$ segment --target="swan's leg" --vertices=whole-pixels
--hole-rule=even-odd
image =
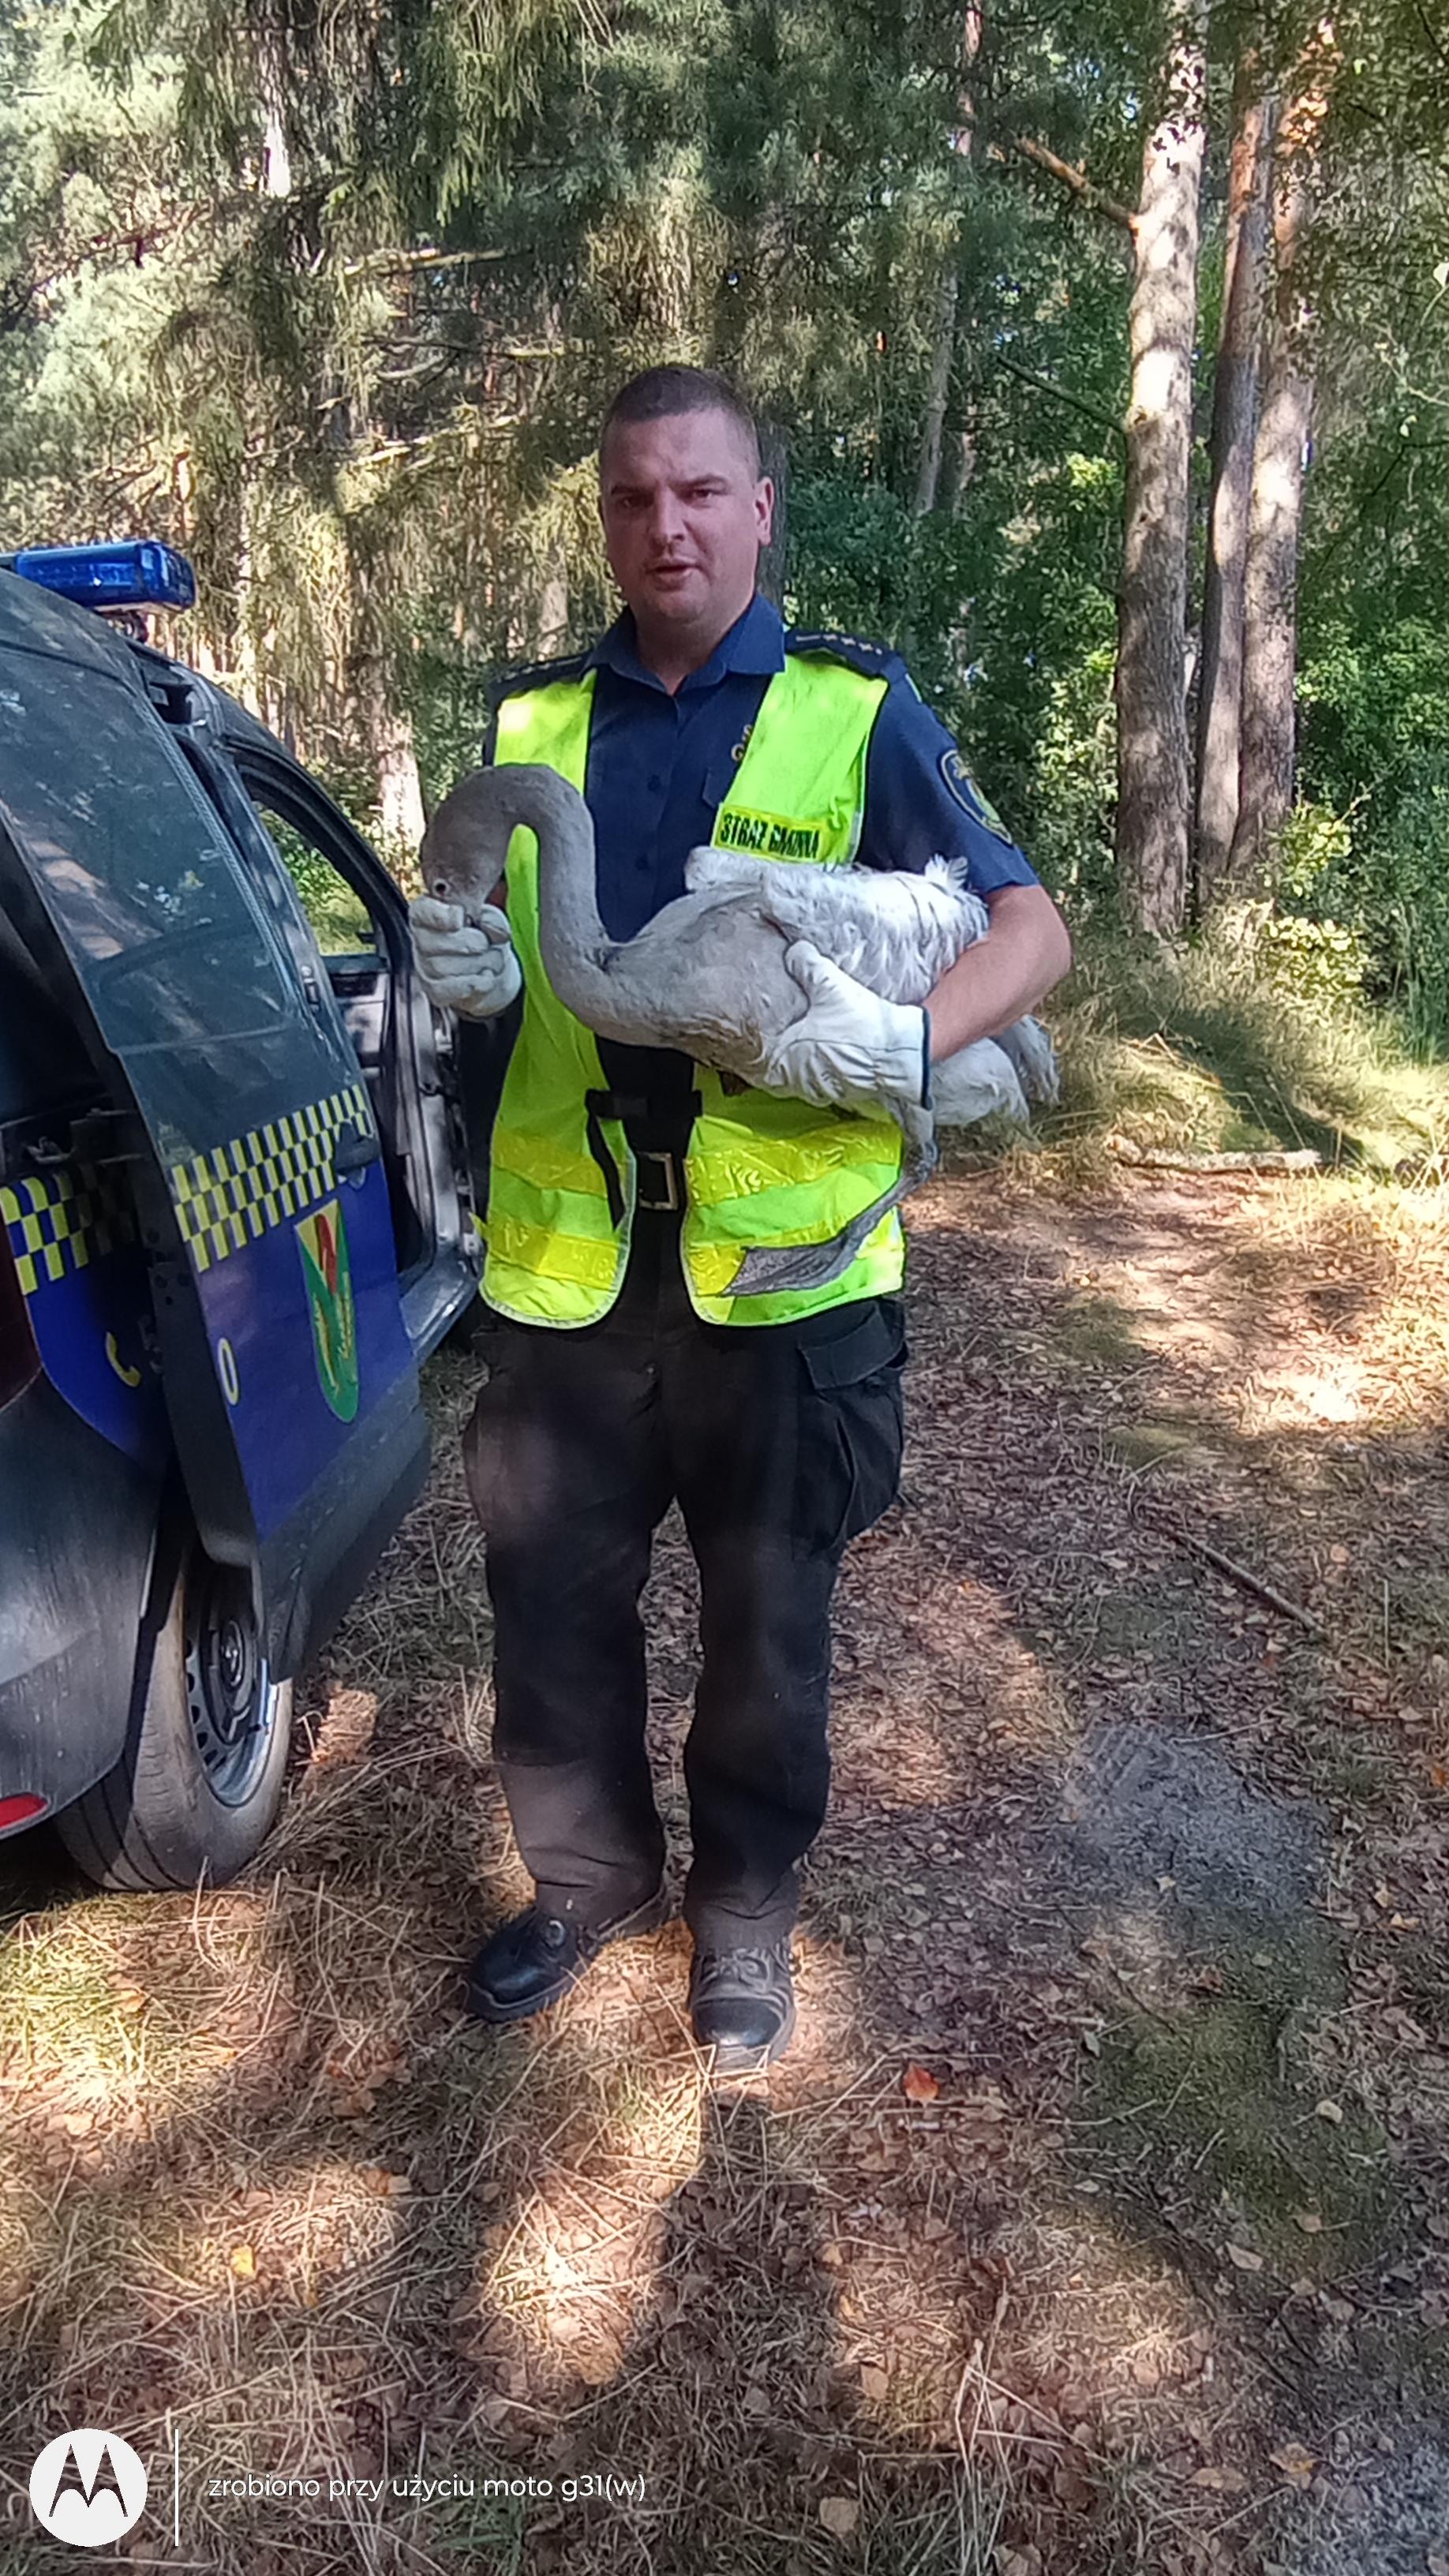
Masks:
[[[1011,1059],[996,1042],[988,1039],[973,1043],[933,1065],[931,1079],[933,1109],[937,1127],[968,1125],[994,1112],[1001,1112],[1023,1124],[1028,1120],[1027,1103]]]
[[[1029,1016],[1017,1021],[1000,1034],[996,1042],[1011,1059],[1026,1097],[1034,1103],[1054,1103],[1060,1095],[1060,1073],[1052,1041],[1040,1022]]]

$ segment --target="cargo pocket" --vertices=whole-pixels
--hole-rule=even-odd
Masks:
[[[791,1550],[796,1556],[837,1553],[880,1518],[895,1498],[899,1482],[904,1426],[902,1376],[907,1353],[902,1311],[896,1300],[881,1300],[846,1332],[830,1340],[805,1342],[797,1348],[799,1425]]]

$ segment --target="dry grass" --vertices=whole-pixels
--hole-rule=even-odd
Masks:
[[[914,1206],[912,1443],[901,1505],[853,1553],[839,1600],[833,1812],[813,1860],[799,1946],[800,2034],[767,2084],[714,2093],[685,2028],[683,1930],[620,1947],[542,2024],[488,2034],[460,2011],[459,1966],[526,1886],[488,1762],[487,1602],[455,1460],[471,1367],[438,1367],[439,1473],[307,1693],[285,1817],[250,1882],[191,1900],[91,1899],[64,1882],[40,1844],[13,1846],[0,1983],[0,2298],[5,2475],[16,2497],[42,2439],[81,2422],[124,2431],[153,2466],[155,2500],[129,2556],[241,2576],[586,2568],[592,2576],[1051,2576],[1285,2568],[1294,2576],[1421,2570],[1434,2438],[1415,2451],[1419,2520],[1374,2521],[1391,2382],[1433,2422],[1449,2237],[1434,2211],[1449,2165],[1449,1957],[1443,1865],[1449,1768],[1449,1503],[1441,1489],[1449,1207],[1434,1193],[1190,1184],[1063,1203],[994,1175],[944,1181]],[[1102,1837],[1100,1745],[1122,1739],[1200,1750],[1194,1812],[1233,1783],[1250,1819],[1310,1818],[1310,1907],[1233,1883],[1221,1907],[1190,1833],[1157,1865],[1140,1796]],[[656,1771],[676,1850],[685,1824],[679,1753],[694,1665],[692,1567],[669,1524],[649,1592]],[[1323,1648],[1177,1545],[1171,1527],[1204,1533],[1323,1620]],[[17,2515],[8,2569],[30,2576],[74,2563]],[[214,2478],[320,2479],[318,2497],[211,2495]],[[415,2471],[474,2484],[472,2495],[393,2493]],[[181,2441],[182,2545],[170,2550],[172,2436]]]
[[[1313,1146],[1327,1162],[1390,1169],[1402,1159],[1441,1151],[1449,1134],[1449,1086],[1443,1066],[1415,1062],[1392,1021],[1327,988],[1306,987],[1263,940],[1261,918],[1251,909],[1219,916],[1198,940],[1171,950],[1123,942],[1083,945],[1074,974],[1050,1007],[1064,1068],[1064,1100],[1043,1127],[1051,1148],[1089,1148],[1114,1129],[1140,1145],[1220,1150]]]

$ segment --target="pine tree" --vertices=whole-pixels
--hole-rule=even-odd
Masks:
[[[1173,28],[1159,115],[1145,146],[1141,197],[1134,234],[1135,270],[1131,315],[1132,375],[1116,691],[1118,715],[1118,857],[1124,906],[1135,926],[1158,935],[1174,934],[1184,919],[1188,881],[1190,781],[1185,702],[1186,613],[1193,344],[1195,335],[1199,201],[1205,139],[1206,4],[1185,10]]]

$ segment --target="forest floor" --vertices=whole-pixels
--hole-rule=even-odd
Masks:
[[[195,1900],[94,1899],[58,1881],[38,1842],[9,1847],[0,1956],[0,2465],[12,2499],[14,2576],[71,2566],[18,2507],[40,2440],[78,2423],[121,2430],[152,2464],[153,2503],[123,2558],[249,2576],[587,2570],[590,2576],[1201,2576],[1447,2576],[1449,2501],[1449,1193],[1311,1181],[1131,1177],[1076,1197],[997,1172],[955,1171],[912,1202],[910,1441],[901,1502],[851,1553],[838,1602],[833,1807],[809,1868],[798,1950],[799,2034],[768,2080],[712,2091],[687,2035],[682,1927],[619,1947],[542,2023],[492,2034],[462,2015],[459,1969],[490,1923],[528,1892],[488,1762],[487,1608],[455,1451],[477,1366],[449,1356],[432,1373],[440,1433],[435,1481],[307,1692],[285,1815],[249,1881]],[[684,1814],[679,1755],[694,1667],[692,1567],[671,1521],[648,1592],[657,1769],[677,1854]],[[215,2490],[248,2473],[319,2486],[258,2499]],[[414,2472],[474,2493],[408,2492]]]

